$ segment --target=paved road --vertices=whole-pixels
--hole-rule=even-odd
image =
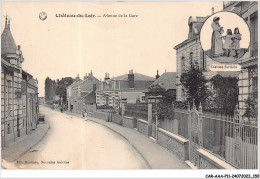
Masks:
[[[144,169],[148,168],[142,157],[121,137],[119,135],[100,125],[90,121],[85,121],[84,119],[58,112],[42,106],[40,111],[46,115],[46,119],[50,124],[51,128],[45,138],[37,145],[16,162],[19,168],[32,169]]]

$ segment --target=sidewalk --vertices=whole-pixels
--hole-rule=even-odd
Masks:
[[[134,129],[124,127],[116,124],[112,122],[107,122],[104,120],[91,117],[88,116],[88,120],[97,123],[106,127],[115,132],[128,141],[131,146],[136,149],[136,150],[143,158],[146,162],[149,168],[154,169],[192,169],[186,165],[184,161],[182,161],[179,159],[172,153],[165,148],[152,141],[152,140],[146,137]],[[77,116],[82,118],[83,117],[79,114],[65,112],[69,115],[72,115]]]
[[[4,148],[0,151],[2,152],[1,158],[7,162],[13,162],[15,161],[27,152],[33,147],[36,145],[44,138],[48,131],[50,127],[47,121],[44,122],[46,123],[42,123],[38,124],[37,128],[31,132],[31,134],[26,135],[26,134],[19,138],[17,138],[15,142],[12,142],[7,145],[9,146]],[[3,165],[3,160],[2,163]]]

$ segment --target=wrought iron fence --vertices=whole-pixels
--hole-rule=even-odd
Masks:
[[[221,159],[237,168],[244,169],[257,169],[258,142],[257,144],[258,136],[258,129],[256,125],[246,123],[246,120],[241,116],[238,118],[231,116],[222,116],[210,113],[200,111],[197,111],[195,107],[189,111],[190,107],[187,109],[174,109],[174,116],[169,119],[160,121],[160,127],[183,137],[189,140],[191,148],[195,146],[205,149]],[[125,115],[148,120],[148,104],[125,104]],[[197,162],[192,160],[193,154],[191,149],[190,160],[196,163]],[[151,113],[155,113],[154,107]]]
[[[219,156],[221,158],[232,165],[238,168],[245,169],[257,169],[257,156],[258,154],[257,150],[258,146],[257,142],[258,130],[257,126],[244,124],[242,119],[238,120],[233,117],[223,116],[215,116],[207,114],[202,114],[202,126],[203,148],[204,148]]]
[[[188,124],[189,114],[187,110],[182,110],[176,109],[175,112],[174,117],[177,121],[178,119],[178,135],[179,135],[187,139],[189,138],[188,129]]]

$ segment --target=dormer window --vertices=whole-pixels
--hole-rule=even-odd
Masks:
[[[192,38],[193,34],[193,29],[192,31],[193,24],[194,23],[190,22],[189,27],[189,38]]]
[[[192,27],[193,23],[191,22],[189,25],[189,32],[192,33]]]

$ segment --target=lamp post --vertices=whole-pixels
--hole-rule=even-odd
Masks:
[[[162,95],[157,95],[159,96],[149,96],[148,99],[148,103],[153,104],[155,104],[156,114],[156,122],[155,120],[156,129],[155,134],[156,136],[155,137],[157,142],[158,136],[158,105],[157,107],[158,101],[159,103],[162,98]]]

